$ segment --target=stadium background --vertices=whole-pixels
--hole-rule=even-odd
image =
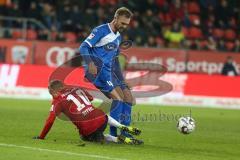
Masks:
[[[133,47],[123,51],[123,62],[126,66],[127,78],[143,76],[145,73],[130,65],[136,63],[156,63],[167,67],[168,71],[164,76],[157,75],[156,79],[161,79],[172,84],[173,90],[168,94],[158,97],[150,97],[138,100],[139,107],[134,110],[135,116],[156,113],[161,109],[165,119],[159,123],[147,122],[149,123],[140,122],[136,124],[143,128],[143,138],[146,144],[145,148],[122,147],[118,149],[126,154],[122,159],[142,159],[144,155],[150,159],[157,159],[161,157],[165,159],[217,159],[223,157],[227,159],[238,159],[239,155],[239,111],[230,109],[240,109],[240,78],[232,72],[227,75],[222,75],[222,69],[228,58],[232,57],[234,66],[239,74],[240,68],[240,1],[236,0],[95,0],[88,1],[78,0],[31,0],[27,3],[23,0],[0,0],[0,114],[1,125],[0,152],[1,158],[23,159],[30,158],[20,152],[25,149],[19,145],[62,150],[63,145],[67,151],[74,151],[73,155],[80,152],[80,159],[83,153],[89,154],[88,149],[81,149],[81,152],[70,144],[61,133],[69,136],[74,130],[62,128],[63,122],[59,122],[55,127],[62,132],[53,131],[44,147],[44,142],[37,144],[28,138],[38,133],[50,105],[49,102],[50,96],[47,91],[47,85],[49,77],[56,68],[79,53],[78,48],[82,40],[87,37],[93,27],[99,24],[109,22],[116,9],[122,5],[132,9],[134,16],[128,31],[123,35],[124,39],[133,41]],[[167,115],[172,115],[188,113],[190,108],[197,119],[197,132],[187,138],[177,134],[175,129],[176,121],[168,121]],[[106,155],[121,158],[122,154],[113,150],[117,146],[98,149],[99,145],[90,145],[97,155]],[[82,69],[74,73],[67,81],[73,84],[79,84],[83,78]],[[17,144],[15,152],[19,157],[13,155],[10,150],[2,147],[15,147],[8,144]],[[150,91],[152,86],[136,86],[136,90]],[[8,125],[14,125],[13,129],[6,129]],[[89,157],[85,155],[87,160],[100,157]],[[17,127],[20,126],[30,133],[25,132]],[[68,155],[64,155],[61,159],[69,159]],[[18,119],[18,122],[10,120],[10,118]],[[43,156],[39,151],[39,160]],[[30,149],[32,154],[36,154],[34,150]],[[209,108],[224,108],[223,110]],[[100,159],[115,159],[104,157]],[[21,138],[15,137],[17,133]],[[28,113],[33,115],[27,117]]]
[[[156,63],[166,66],[169,72],[162,78],[173,85],[173,91],[165,96],[158,98],[146,98],[142,102],[163,104],[170,105],[179,105],[212,106],[238,108],[240,103],[238,89],[239,91],[238,78],[220,76],[225,62],[230,55],[233,59],[233,63],[238,73],[240,68],[239,20],[239,1],[235,0],[208,1],[202,0],[198,1],[192,0],[181,1],[161,0],[133,1],[104,0],[82,1],[67,0],[63,1],[46,1],[42,0],[25,2],[20,0],[8,0],[6,1],[1,1],[0,18],[1,31],[0,38],[1,84],[0,96],[5,97],[9,97],[50,98],[46,90],[47,82],[48,78],[54,67],[57,67],[78,54],[78,48],[81,42],[90,32],[94,26],[111,21],[113,13],[118,7],[123,5],[130,8],[134,12],[134,16],[128,31],[123,34],[124,40],[129,40],[133,41],[133,46],[129,49],[123,51],[127,64],[126,69],[137,70],[137,68],[131,67],[131,63]],[[27,80],[28,75],[36,77],[36,79]],[[37,66],[39,71],[35,76],[34,75]]]

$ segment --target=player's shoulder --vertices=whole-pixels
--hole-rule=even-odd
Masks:
[[[58,98],[53,98],[51,104],[51,106],[50,111],[54,111],[56,108],[57,107],[59,106],[59,102],[60,102]]]
[[[93,32],[98,33],[107,34],[111,32],[109,29],[109,24],[107,23],[105,24],[104,24],[97,26],[93,29]]]
[[[52,104],[55,104],[63,101],[66,100],[67,96],[73,92],[73,89],[71,88],[63,88],[65,89],[61,90],[59,95],[55,97],[53,97],[52,102]]]
[[[108,23],[104,23],[106,24],[102,24],[95,27],[94,29],[98,29],[101,30],[109,28],[108,27]]]
[[[54,106],[57,106],[59,104],[66,99],[61,95],[60,95],[56,97],[55,96],[52,100],[52,103],[50,103]]]
[[[61,91],[60,97],[64,98],[68,96],[70,94],[76,94],[80,91],[84,91],[84,89],[80,87],[72,86],[73,87],[69,86],[71,87],[66,88]]]
[[[60,106],[67,101],[67,99],[68,95],[72,93],[72,89],[66,88],[62,90],[61,90],[59,95],[57,97],[53,97],[52,102],[52,106],[55,107]]]

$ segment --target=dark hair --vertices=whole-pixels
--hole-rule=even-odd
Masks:
[[[133,14],[129,9],[125,7],[120,7],[122,8],[117,9],[115,13],[114,17],[123,16],[125,16],[127,18],[131,18]]]
[[[64,85],[62,81],[58,80],[53,80],[49,82],[49,87],[48,85],[49,89],[54,90],[58,90],[58,89],[63,87]]]

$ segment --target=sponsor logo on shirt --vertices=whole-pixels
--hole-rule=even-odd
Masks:
[[[95,37],[95,36],[92,32],[88,37],[88,39],[91,39]]]

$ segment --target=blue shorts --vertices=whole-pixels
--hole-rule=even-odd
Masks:
[[[85,76],[88,80],[94,84],[96,88],[97,88],[103,93],[107,96],[109,97],[109,95],[108,95],[112,90],[118,86],[122,89],[125,89],[127,87],[125,83],[124,82],[119,80],[117,77],[110,69],[103,66],[103,67],[100,68],[102,69],[98,69],[98,74],[95,76],[87,72],[86,72]]]

